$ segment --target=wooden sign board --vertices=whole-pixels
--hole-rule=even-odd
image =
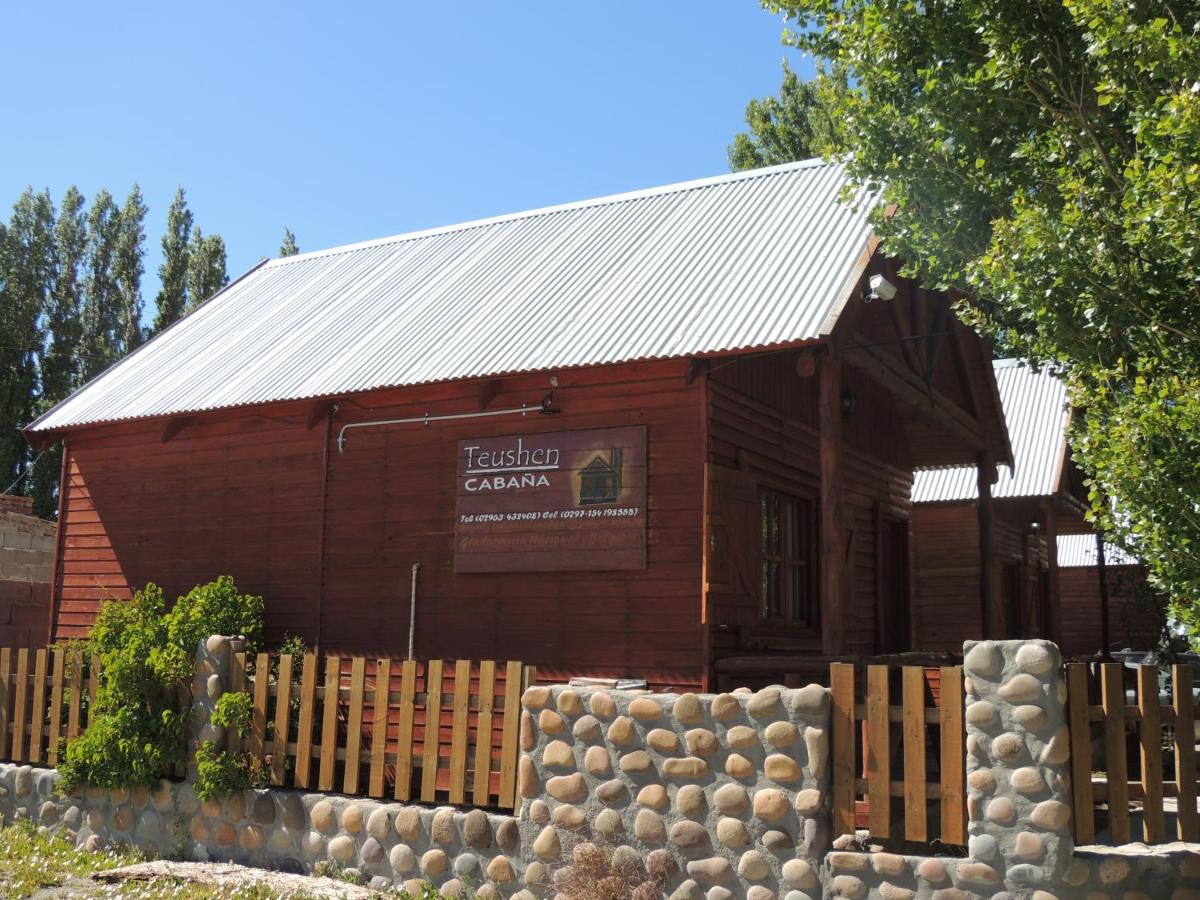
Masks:
[[[541,433],[462,440],[458,446],[454,571],[458,572],[579,571],[638,569],[646,566],[646,427],[632,427]]]

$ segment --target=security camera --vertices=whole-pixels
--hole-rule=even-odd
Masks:
[[[893,300],[897,293],[897,287],[880,274],[876,274],[871,276],[869,280],[870,291],[868,297],[869,300],[880,299],[887,301]]]

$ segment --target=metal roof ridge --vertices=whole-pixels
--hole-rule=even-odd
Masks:
[[[809,159],[661,185],[503,214],[391,235],[272,259],[267,262],[265,268],[275,268],[309,260],[464,231],[540,216],[604,206],[759,178],[768,177],[813,168],[841,166],[842,163],[817,157]]]

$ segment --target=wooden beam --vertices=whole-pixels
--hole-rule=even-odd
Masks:
[[[493,402],[500,392],[501,388],[501,379],[489,379],[480,383],[479,390],[479,406],[480,410],[485,410]]]
[[[306,425],[307,430],[311,430],[326,419],[332,409],[336,411],[337,402],[332,399],[325,399],[316,402],[311,408],[307,418]]]
[[[1044,532],[1047,544],[1047,577],[1045,605],[1046,614],[1045,623],[1047,639],[1060,643],[1063,637],[1062,630],[1061,589],[1057,552],[1057,514],[1052,502],[1045,500],[1041,503],[1043,511]]]
[[[708,359],[690,359],[687,364],[684,374],[684,384],[690,386],[702,372],[706,371],[708,363]]]
[[[170,441],[185,429],[195,423],[195,417],[187,416],[182,417],[173,417],[168,420],[161,436],[161,443],[166,443]]]
[[[827,656],[844,653],[846,617],[844,565],[845,561],[844,481],[841,403],[842,363],[830,348],[831,352],[821,359],[819,374],[820,526],[820,613],[822,649]]]
[[[979,540],[981,626],[983,639],[996,639],[1001,638],[994,591],[995,547],[993,520],[994,507],[991,489],[996,477],[995,459],[986,450],[977,456],[977,484],[978,492],[977,509]]]
[[[979,452],[990,448],[980,422],[948,398],[929,385],[897,359],[874,351],[867,339],[856,333],[850,342],[850,346],[842,352],[844,359],[903,400],[920,409],[957,438]]]

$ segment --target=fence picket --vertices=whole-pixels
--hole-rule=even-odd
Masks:
[[[341,658],[337,656],[327,656],[325,663],[325,676],[322,709],[322,725],[319,761],[318,788],[324,791],[332,790],[336,765],[337,725],[339,703],[340,671]]]
[[[403,662],[402,669],[401,699],[399,711],[398,746],[395,767],[394,799],[404,801],[411,800],[413,752],[413,736],[415,712],[416,674],[416,662],[410,659]]]
[[[246,654],[243,652],[231,653],[228,693],[235,693],[244,691],[246,682]],[[236,729],[230,728],[226,737],[227,751],[234,753],[241,751],[244,743],[243,736],[238,733]]]
[[[365,657],[353,657],[351,665],[350,703],[346,731],[346,754],[343,784],[343,792],[349,794],[357,793],[361,763],[361,748],[365,671]]]
[[[311,780],[312,750],[312,737],[314,725],[317,670],[317,659],[315,653],[307,653],[304,657],[302,670],[300,694],[301,704],[298,727],[297,752],[295,775],[295,784],[297,788],[305,789],[309,788]]]
[[[456,804],[464,803],[466,798],[466,782],[468,739],[469,707],[471,675],[471,660],[460,660],[455,663],[450,769],[449,802]]]
[[[11,719],[10,714],[12,699],[11,652],[10,648],[1,648],[0,653],[0,755],[3,755],[4,749],[10,746],[8,734]]]
[[[72,653],[69,677],[67,737],[68,741],[73,739],[79,735],[82,709],[83,687],[83,658],[81,653]],[[3,659],[8,650],[0,652],[0,668],[4,667]]]
[[[1118,844],[1128,843],[1130,839],[1130,827],[1128,785],[1128,771],[1125,740],[1125,700],[1121,664],[1105,663],[1101,665],[1102,704],[1104,711],[1105,750],[1110,831],[1113,841]]]
[[[949,843],[965,845],[967,841],[965,799],[965,739],[963,717],[963,674],[961,666],[940,668],[941,809],[941,839]]]
[[[926,766],[925,743],[926,739],[925,694],[925,674],[923,668],[915,666],[907,666],[902,669],[903,739],[903,757],[905,808],[904,824],[906,840],[923,841],[927,839],[926,805]]]
[[[855,714],[855,668],[852,664],[833,663],[830,672],[832,699],[832,731],[833,832],[835,836],[854,833],[856,796],[855,779],[856,745]]]
[[[47,671],[48,667],[48,653],[46,647],[37,649],[35,656],[35,665],[31,707],[28,761],[32,763],[40,763],[42,759],[42,749],[47,711],[46,706]]]
[[[291,695],[293,672],[293,655],[284,654],[280,656],[277,680],[275,719],[275,732],[271,766],[271,784],[282,786],[285,782],[290,719]],[[297,756],[301,753],[298,747]]]
[[[248,750],[257,758],[261,758],[265,751],[265,744],[270,682],[270,665],[269,656],[266,652],[257,654],[253,684],[253,717]]]
[[[13,715],[12,760],[17,761],[23,760],[25,747],[25,736],[27,721],[28,667],[28,648],[19,648],[17,656],[17,669]]]
[[[1173,707],[1175,715],[1175,775],[1178,797],[1177,806],[1178,810],[1177,835],[1181,841],[1195,841],[1200,839],[1200,828],[1198,828],[1194,728],[1193,671],[1191,665],[1174,665],[1172,671]]]
[[[889,671],[886,665],[869,665],[867,669],[867,740],[865,748],[865,763],[868,792],[871,800],[869,812],[869,829],[872,836],[887,839],[890,835],[890,776]]]
[[[439,761],[441,704],[443,689],[443,660],[430,660],[426,668],[426,698],[420,798],[422,802],[432,802],[435,798]]]
[[[62,721],[62,704],[64,685],[64,651],[60,649],[55,649],[53,655],[49,732],[47,761],[51,767],[56,766],[58,761]]]
[[[371,760],[368,789],[369,796],[380,797],[384,796],[385,755],[387,739],[390,681],[390,659],[377,659],[376,666],[375,689],[373,694]]]
[[[1141,719],[1139,732],[1140,740],[1140,754],[1143,794],[1143,823],[1145,843],[1162,842],[1165,838],[1165,822],[1163,804],[1162,730],[1159,695],[1159,671],[1157,666],[1141,665],[1137,671],[1137,696]]]
[[[1095,836],[1094,805],[1091,775],[1091,750],[1092,746],[1090,730],[1087,665],[1080,663],[1070,663],[1067,667],[1068,704],[1072,798],[1073,796],[1075,838],[1077,844],[1089,844],[1094,842]]]
[[[92,655],[90,662],[89,669],[88,682],[89,710],[93,707],[96,701],[99,685],[99,681],[101,666],[99,655]],[[90,713],[89,711],[88,722],[84,722],[84,728],[90,721]]]
[[[504,709],[502,723],[502,748],[500,782],[500,806],[515,806],[518,745],[521,699],[524,675],[520,662],[509,661],[506,667],[505,678]]]
[[[490,793],[490,779],[492,758],[493,714],[493,701],[495,686],[495,662],[489,660],[480,662],[476,743],[474,763],[472,802],[478,806],[487,806]]]

